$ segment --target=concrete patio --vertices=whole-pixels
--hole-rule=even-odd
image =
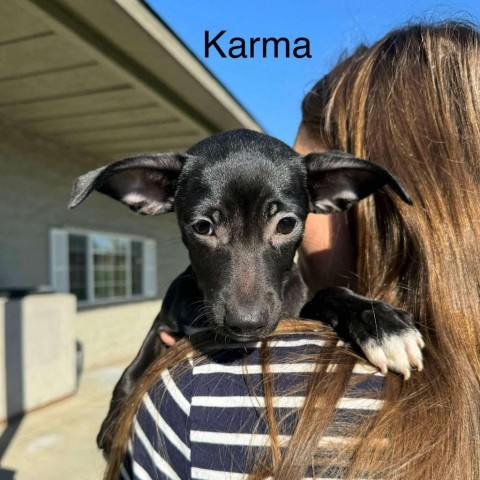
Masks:
[[[33,412],[23,417],[1,461],[0,480],[71,480],[97,480],[102,478],[105,463],[95,444],[95,438],[101,421],[105,416],[111,392],[126,364],[117,365],[86,371],[83,375],[79,390],[76,395]]]

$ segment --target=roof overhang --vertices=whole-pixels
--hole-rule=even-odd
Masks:
[[[141,0],[14,0],[2,3],[0,21],[0,57],[2,61],[0,72],[0,115],[19,125],[89,153],[113,158],[148,150],[183,150],[202,138],[215,132],[237,128],[262,129],[237,101],[160,19]]]

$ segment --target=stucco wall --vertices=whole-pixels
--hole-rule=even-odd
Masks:
[[[116,362],[122,362],[126,365],[133,359],[152,324],[154,319],[160,308],[161,302],[157,300],[109,306],[99,309],[80,310],[77,314],[75,329],[77,338],[82,344],[84,355],[84,365],[86,369]]]
[[[158,273],[158,294],[156,300],[79,310],[75,326],[77,335],[84,345],[86,367],[108,363],[117,359],[128,358],[135,352],[158,311],[161,299],[170,283],[188,264],[186,251],[181,242],[179,231],[174,214],[152,217],[137,216],[119,203],[99,194],[94,194],[75,210],[69,211],[67,207],[71,185],[75,178],[89,170],[99,167],[109,161],[94,158],[19,129],[0,120],[0,216],[1,220],[0,237],[0,288],[27,287],[50,284],[49,242],[49,229],[53,227],[65,228],[72,227],[116,233],[131,234],[157,239]]]
[[[76,314],[76,298],[69,294],[44,294],[42,295],[30,295],[20,298],[0,299],[0,354],[0,384],[2,384],[0,402],[0,421],[45,405],[74,393],[76,386],[76,363],[74,326]]]

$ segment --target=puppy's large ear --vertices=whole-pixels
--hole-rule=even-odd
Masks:
[[[344,211],[352,205],[386,185],[390,186],[395,193],[404,201],[411,205],[413,202],[395,177],[386,170],[371,162],[359,159],[349,154],[339,151],[329,151],[322,153],[311,153],[304,157],[308,171],[308,184],[315,212],[326,214]]]
[[[78,178],[74,183],[68,208],[76,208],[94,189],[124,203],[134,212],[146,215],[155,215],[172,211],[177,180],[187,156],[174,153],[144,153],[118,161],[90,172]]]

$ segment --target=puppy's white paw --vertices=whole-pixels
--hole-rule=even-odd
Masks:
[[[384,375],[389,370],[402,374],[406,381],[411,377],[411,369],[415,368],[420,371],[423,370],[423,359],[422,350],[425,344],[419,331],[414,328],[410,328],[401,333],[384,336],[381,340],[370,338],[365,342],[360,345],[368,360],[379,369]]]

